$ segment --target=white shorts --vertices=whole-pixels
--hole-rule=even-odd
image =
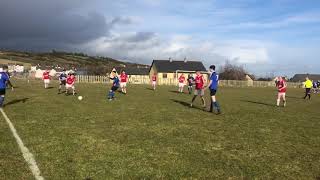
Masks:
[[[152,81],[152,85],[156,85],[156,81]]]
[[[287,94],[284,92],[278,92],[278,96],[285,96]]]
[[[125,82],[121,82],[120,85],[121,88],[125,88],[127,85],[127,83]]]
[[[47,84],[51,83],[50,82],[50,79],[44,79],[44,83]]]
[[[182,88],[186,85],[183,83],[179,83],[179,87]]]
[[[70,84],[66,84],[66,89],[73,88],[71,89],[75,89],[75,86]]]

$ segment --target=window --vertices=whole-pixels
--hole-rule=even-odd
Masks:
[[[163,78],[166,79],[167,78],[167,74],[165,73],[163,73]]]

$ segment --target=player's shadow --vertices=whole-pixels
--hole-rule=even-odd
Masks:
[[[250,103],[262,105],[275,107],[273,106],[276,106],[274,104],[270,104],[262,102],[253,101],[249,100],[241,100],[239,101]]]
[[[298,97],[290,96],[286,96],[286,98],[293,99],[302,99],[304,97]]]
[[[11,105],[22,102],[23,103],[24,103],[30,98],[21,98],[23,99],[18,99],[10,101],[9,102],[4,105],[6,106]]]
[[[45,89],[53,89],[55,87],[48,87]]]
[[[169,92],[179,94],[181,92],[174,90],[169,90]]]
[[[146,87],[147,90],[154,91],[154,89],[149,87]]]
[[[203,108],[202,108],[195,106],[191,107],[190,104],[190,103],[178,100],[173,99],[169,99],[174,102],[182,105],[186,107],[191,108],[197,109],[203,111],[207,111]]]

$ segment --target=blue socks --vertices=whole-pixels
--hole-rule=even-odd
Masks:
[[[115,95],[114,91],[110,90],[108,95],[108,99],[113,99]]]
[[[211,103],[210,111],[213,112],[214,107],[219,113],[220,111],[220,107],[218,102],[211,102]]]

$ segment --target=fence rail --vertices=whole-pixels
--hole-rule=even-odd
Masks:
[[[275,87],[275,82],[271,81],[247,81],[227,80],[220,80],[220,86],[225,87]],[[77,75],[77,82],[80,83],[111,83],[111,80],[106,76],[97,76],[81,75]],[[150,84],[150,78],[148,77],[138,77],[140,78],[134,77],[129,78],[129,83],[132,84]],[[159,79],[158,84],[161,85],[177,85],[177,80],[175,79]],[[287,82],[287,86],[291,88],[301,88],[302,84],[301,83]]]

